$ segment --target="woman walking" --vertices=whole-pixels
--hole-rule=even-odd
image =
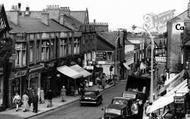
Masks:
[[[16,110],[17,112],[19,108],[19,104],[21,103],[21,98],[19,94],[18,93],[17,91],[13,99],[13,102],[16,106]]]
[[[25,112],[29,110],[29,103],[28,105],[29,98],[27,94],[25,93],[27,92],[25,92],[22,97],[23,105],[23,112]]]

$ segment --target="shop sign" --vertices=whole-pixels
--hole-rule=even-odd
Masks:
[[[175,10],[169,10],[165,12],[163,12],[157,15],[155,14],[149,13],[151,14],[146,14],[144,17],[144,22],[145,20],[144,27],[145,29],[149,30],[154,29],[159,32],[165,32],[166,28],[166,26],[167,22],[173,18],[174,16],[174,14]]]
[[[39,73],[37,72],[32,73],[30,75],[30,79],[31,79],[35,78],[39,76]]]
[[[159,56],[161,57],[155,57],[155,59],[157,62],[161,62],[166,63],[166,57],[165,57]]]
[[[50,67],[54,67],[54,62],[50,62],[52,63],[48,63],[47,66]]]
[[[184,97],[182,96],[174,96],[174,102],[178,104],[183,104],[184,102]]]
[[[14,75],[15,78],[25,76],[27,72],[27,70],[20,70],[22,71],[17,71]]]
[[[44,65],[37,65],[30,67],[30,68],[29,72],[36,71],[44,68]]]

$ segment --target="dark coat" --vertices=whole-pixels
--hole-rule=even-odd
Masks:
[[[50,90],[48,90],[47,93],[47,99],[52,100],[53,96],[53,92]]]
[[[38,95],[36,94],[34,94],[32,99],[33,103],[38,103]]]

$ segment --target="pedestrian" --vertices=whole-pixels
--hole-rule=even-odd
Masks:
[[[40,102],[41,104],[45,103],[44,96],[44,90],[42,88],[40,91]]]
[[[64,102],[65,101],[64,97],[66,93],[66,91],[65,86],[62,86],[61,93],[61,101]]]
[[[27,93],[29,94],[27,94],[29,98],[28,102],[29,106],[29,109],[31,105],[33,101],[32,102],[33,92],[32,88],[28,88],[28,89]]]
[[[18,93],[17,91],[15,95],[13,98],[13,102],[16,106],[16,110],[17,112],[19,108],[19,104],[21,103],[21,98],[19,94]]]
[[[32,98],[33,108],[33,112],[37,113],[38,111],[38,96],[35,92],[34,90],[33,93]]]
[[[23,107],[23,112],[25,112],[29,110],[29,103],[28,105],[29,98],[26,92],[25,91],[22,97]]]
[[[47,92],[47,101],[48,99],[47,107],[52,107],[52,102],[53,94],[51,89],[50,88]]]

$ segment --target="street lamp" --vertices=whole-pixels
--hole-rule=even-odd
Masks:
[[[154,71],[153,66],[154,51],[154,38],[148,29],[140,27],[133,25],[132,28],[134,30],[137,28],[141,29],[148,33],[151,40],[151,75],[150,88],[150,102],[153,102],[153,69]]]

